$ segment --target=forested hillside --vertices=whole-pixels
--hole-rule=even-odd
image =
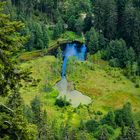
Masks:
[[[140,0],[0,0],[0,140],[95,140],[140,140]],[[70,92],[68,101],[68,96],[60,97],[60,91]],[[84,97],[88,99],[89,103],[84,103]],[[78,106],[74,106],[73,102],[77,104],[81,101]],[[65,91],[65,86],[69,87]]]

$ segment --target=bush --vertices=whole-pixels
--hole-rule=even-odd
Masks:
[[[130,103],[126,103],[123,107],[124,108],[115,111],[115,121],[117,126],[125,126],[123,125],[127,126],[130,126],[133,121],[132,113],[131,104]]]
[[[140,88],[140,84],[138,83],[136,83],[135,87],[138,88]]]
[[[53,87],[49,84],[45,85],[44,86],[43,91],[46,92],[52,92],[53,91]]]
[[[95,137],[99,140],[108,140],[113,134],[114,136],[114,130],[111,126],[105,125],[103,125],[99,127],[97,132],[95,133]]]
[[[98,129],[99,123],[97,121],[93,120],[89,120],[88,122],[87,120],[86,127],[89,132],[94,132]]]
[[[97,111],[97,115],[102,115],[103,113],[101,111]]]
[[[55,104],[56,105],[60,107],[68,106],[72,104],[70,102],[66,100],[66,96],[63,97],[57,98]]]
[[[113,67],[119,67],[119,60],[116,58],[112,59],[109,60],[109,65]]]

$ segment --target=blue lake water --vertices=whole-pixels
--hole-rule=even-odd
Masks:
[[[66,70],[68,58],[69,57],[75,56],[79,61],[84,61],[86,57],[87,49],[86,45],[84,44],[81,45],[79,49],[78,44],[74,43],[69,43],[67,44],[66,45],[66,46],[63,52],[63,58],[62,73],[62,77],[63,79],[66,75]]]

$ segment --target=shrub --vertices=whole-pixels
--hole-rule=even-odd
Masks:
[[[99,125],[99,123],[97,121],[93,120],[89,120],[88,122],[87,120],[86,127],[89,132],[95,132],[97,129]]]
[[[111,137],[110,136],[114,135],[114,130],[111,126],[105,125],[103,125],[99,127],[97,132],[95,133],[95,137],[99,140],[107,140]]]
[[[53,91],[53,87],[49,84],[45,85],[44,86],[43,91],[46,92],[52,92]]]
[[[116,58],[112,59],[109,60],[109,65],[113,67],[119,67],[119,60]]]
[[[138,83],[136,83],[135,87],[138,88],[140,88],[140,84]]]
[[[133,121],[132,114],[131,104],[130,103],[126,103],[123,107],[124,108],[115,111],[115,121],[118,126],[125,126],[123,125],[127,126],[130,126]]]
[[[97,111],[97,115],[102,115],[103,113],[101,111]]]
[[[70,102],[66,100],[66,96],[63,97],[57,98],[55,104],[56,105],[60,107],[68,106],[72,104]]]
[[[107,115],[103,117],[103,118],[100,122],[102,123],[100,124],[105,124],[109,125],[113,127],[115,126],[115,115],[113,111],[109,111]]]

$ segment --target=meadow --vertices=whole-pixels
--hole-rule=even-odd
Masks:
[[[96,55],[92,56],[84,62],[80,62],[72,58],[68,61],[67,70],[67,78],[69,82],[72,82],[77,90],[92,98],[92,104],[85,106],[81,105],[77,108],[72,108],[71,106],[67,106],[63,108],[61,108],[55,105],[56,98],[59,93],[54,87],[55,83],[61,80],[61,66],[62,62],[56,57],[49,55],[51,56],[45,56],[41,57],[28,61],[22,63],[21,66],[22,68],[29,69],[32,73],[32,77],[40,82],[36,83],[36,85],[32,86],[28,86],[20,91],[23,98],[26,104],[30,105],[30,103],[36,96],[40,98],[42,104],[42,108],[46,108],[50,120],[53,120],[57,118],[58,124],[65,123],[69,120],[72,127],[79,126],[80,122],[89,120],[95,118],[93,119],[99,120],[110,110],[118,109],[122,107],[125,103],[130,102],[132,106],[133,114],[136,121],[138,121],[140,116],[140,98],[139,94],[140,92],[140,88],[137,88],[134,83],[125,77],[122,69],[117,68],[113,68],[108,65],[108,63],[96,57]],[[115,132],[116,137],[120,130],[117,129]]]

